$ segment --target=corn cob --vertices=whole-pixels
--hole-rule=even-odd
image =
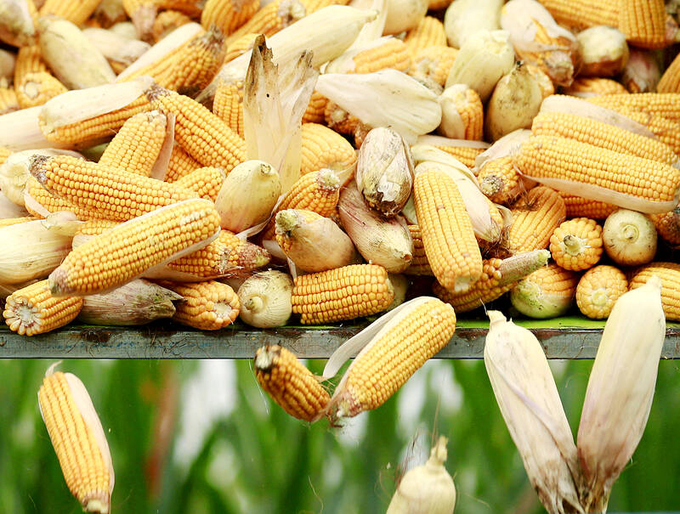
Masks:
[[[37,17],[35,7],[33,3],[25,0],[4,0],[0,5],[0,41],[18,47],[34,44],[37,35],[35,29],[34,22]]]
[[[680,289],[680,264],[672,262],[666,262],[656,261],[639,268],[634,274],[629,283],[629,290],[633,290],[641,287],[652,279],[653,275],[661,278],[661,301],[664,313],[667,321],[680,321],[680,309],[677,300]]]
[[[243,138],[244,136],[244,123],[243,100],[244,91],[243,86],[243,81],[233,82],[224,80],[220,80],[217,85],[213,105],[213,113],[228,125],[230,129]]]
[[[46,373],[38,393],[38,400],[40,411],[62,470],[67,485],[70,491],[81,504],[84,511],[105,514],[110,512],[111,495],[113,490],[115,478],[110,452],[104,431],[85,386],[76,376],[70,373],[55,372],[52,365]]]
[[[505,245],[511,254],[546,248],[548,247],[552,233],[566,218],[566,208],[563,200],[557,192],[547,187],[538,186],[530,189],[526,195],[522,197],[512,205],[512,223],[507,233]]]
[[[550,252],[546,250],[534,250],[534,251],[518,254],[505,259],[492,258],[483,260],[483,270],[480,279],[475,282],[468,291],[461,293],[453,293],[445,289],[437,281],[433,285],[433,291],[441,300],[451,304],[458,313],[471,311],[497,299],[514,288],[518,281],[545,265],[550,257]]]
[[[481,99],[475,91],[465,84],[454,84],[443,91],[438,100],[442,108],[442,120],[438,130],[444,136],[455,139],[478,140],[483,139],[484,131],[484,114]]]
[[[302,143],[301,154],[302,158],[300,174],[304,175],[311,172],[326,169],[338,172],[346,170],[356,162],[356,153],[353,147],[342,137],[328,128],[316,123],[307,123],[302,125]]]
[[[19,85],[23,83],[27,74],[31,73],[48,72],[47,66],[43,60],[41,55],[40,46],[36,44],[20,47],[18,51],[14,75],[14,83]]]
[[[413,243],[412,261],[403,273],[410,275],[415,275],[434,276],[427,257],[422,239],[422,234],[419,226],[410,224],[409,223],[408,227]]]
[[[67,20],[77,25],[82,25],[94,12],[101,0],[83,0],[75,2],[66,2],[59,0],[46,0],[39,12],[40,16],[54,15]]]
[[[148,178],[110,166],[88,162],[71,156],[58,156],[52,157],[36,156],[32,162],[30,171],[47,190],[85,209],[99,211],[101,216],[116,221],[126,221],[159,208],[184,200],[199,197],[195,192],[183,189],[175,185]]]
[[[214,24],[223,34],[228,35],[232,33],[246,22],[258,11],[260,4],[260,0],[237,0],[225,2],[221,0],[207,0],[203,9],[201,16],[201,23],[207,31]]]
[[[436,45],[423,48],[412,54],[412,63],[408,73],[415,78],[426,84],[434,83],[444,88],[444,86],[454,61],[458,53],[458,50],[444,45]]]
[[[192,283],[169,283],[165,282],[161,284],[184,297],[184,301],[177,304],[173,320],[185,325],[202,330],[219,330],[233,323],[239,315],[240,304],[238,297],[232,288],[226,284],[212,280],[208,281]]]
[[[3,314],[6,323],[11,330],[21,335],[31,336],[45,333],[65,325],[77,317],[83,303],[82,298],[72,297],[53,298],[50,292],[47,280],[42,280],[18,290],[13,293],[6,299],[5,308]]]
[[[669,245],[673,248],[680,246],[680,208],[676,207],[675,209],[666,213],[649,215],[649,218],[655,226],[658,235]]]
[[[227,174],[238,164],[246,160],[245,155],[245,142],[224,123],[221,119],[197,102],[186,96],[167,90],[157,88],[150,94],[151,104],[157,109],[175,116],[175,140],[188,154],[205,166],[222,167]]]
[[[620,0],[604,0],[595,4],[588,0],[539,0],[547,8],[558,23],[567,27],[573,30],[579,30],[598,25],[606,25],[614,27],[618,26]]]
[[[616,111],[628,116],[628,110],[649,116],[658,115],[676,121],[680,120],[680,93],[642,93],[640,94],[625,94],[603,95],[589,99],[590,102]]]
[[[443,348],[454,334],[456,325],[456,315],[452,307],[437,299],[429,297],[421,297],[393,318],[372,338],[370,343],[360,352],[342,377],[328,406],[328,416],[333,420],[355,416],[364,411],[375,409],[384,403],[429,359]]]
[[[132,173],[147,177],[151,176],[166,139],[168,120],[166,116],[158,111],[150,111],[133,116],[125,122],[118,133],[108,145],[99,160],[98,164],[117,168]]]
[[[619,208],[617,206],[600,201],[587,199],[579,196],[559,192],[560,195],[564,201],[566,208],[566,218],[584,217],[598,220],[605,219],[613,212]]]
[[[202,198],[215,202],[226,176],[224,172],[220,168],[208,167],[201,167],[175,181],[174,184],[179,187],[196,192]]]
[[[604,319],[608,318],[616,302],[628,289],[628,282],[624,273],[616,267],[608,265],[598,265],[588,270],[579,280],[576,291],[576,303],[581,313],[592,319]]]
[[[417,216],[422,233],[422,237],[429,263],[436,278],[444,287],[454,292],[463,292],[480,277],[482,270],[482,259],[469,216],[466,210],[458,186],[454,180],[444,172],[435,168],[426,170],[416,175],[413,192]],[[450,243],[456,241],[455,247]]]
[[[206,246],[216,237],[219,230],[219,216],[211,202],[201,199],[181,202],[159,209],[122,224],[101,235],[94,238],[71,252],[63,262],[50,276],[50,289],[54,295],[83,295],[103,292],[132,280],[154,266],[168,262]]]
[[[381,266],[368,264],[346,266],[327,271],[295,277],[292,297],[293,313],[301,314],[301,324],[322,324],[337,321],[353,319],[378,313],[390,306],[394,296],[393,289],[385,269]]]
[[[230,34],[225,43],[227,47],[244,35],[253,33],[258,34],[263,34],[267,37],[269,37],[286,27],[294,23],[308,14],[305,5],[299,0],[276,0],[260,8],[255,14],[238,29]]]
[[[506,156],[486,162],[477,175],[481,191],[491,200],[496,203],[506,205],[512,202],[521,194],[526,190],[521,176],[513,165],[511,156]]]
[[[570,86],[562,89],[562,93],[573,96],[588,98],[601,95],[618,94],[629,94],[623,85],[616,81],[608,78],[594,77],[579,77],[574,80]]]
[[[15,84],[15,88],[19,105],[22,109],[39,106],[44,104],[51,99],[67,91],[66,87],[48,72],[40,72],[36,73],[30,73],[25,75],[22,83]]]
[[[593,267],[599,260],[603,252],[602,229],[595,220],[581,217],[571,219],[562,223],[553,233],[550,239],[550,251],[556,264],[565,269],[579,271]]]
[[[421,50],[433,46],[447,46],[446,34],[442,22],[436,18],[429,16],[425,16],[414,29],[410,30],[406,35],[404,41],[413,57]]]
[[[255,374],[259,384],[270,396],[273,400],[289,414],[295,418],[310,422],[319,418],[325,411],[331,396],[311,372],[287,349],[278,345],[260,347],[255,354],[254,363]]]
[[[680,57],[676,56],[669,66],[666,68],[657,85],[656,91],[659,93],[680,93]]]
[[[302,123],[324,123],[324,112],[328,99],[316,91],[314,91],[311,97],[307,108],[302,118]]]
[[[649,213],[665,212],[675,207],[680,199],[680,171],[666,164],[600,148],[565,138],[548,136],[533,136],[523,144],[513,161],[523,175],[564,192],[613,203],[622,207]]]
[[[0,82],[0,116],[16,111],[21,109],[14,87],[4,87]]]
[[[167,10],[158,14],[153,22],[152,31],[153,39],[156,43],[178,28],[184,25],[192,22],[191,18],[182,12],[174,10]]]
[[[573,304],[577,285],[579,280],[579,275],[575,272],[564,269],[552,263],[535,271],[519,282],[510,294],[512,305],[521,313],[529,317],[542,319],[560,316],[565,314]]]
[[[626,0],[621,2],[619,13],[618,27],[626,36],[629,43],[638,47],[652,49],[663,48],[673,43],[674,38],[667,37],[666,13],[663,0]]]
[[[172,150],[166,173],[165,180],[170,183],[175,182],[186,175],[201,167],[202,165],[182,149],[178,144],[174,144]]]
[[[327,65],[326,73],[370,73],[389,68],[401,71],[407,71],[411,64],[411,55],[405,43],[399,39],[391,37],[384,37],[367,43],[342,55]]]

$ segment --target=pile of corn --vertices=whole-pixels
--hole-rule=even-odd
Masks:
[[[576,307],[587,317],[606,320],[619,297],[658,275],[665,318],[679,321],[680,266],[664,257],[680,244],[680,57],[673,56],[672,44],[680,40],[676,11],[661,0],[509,0],[353,0],[276,0],[262,5],[256,0],[0,0],[0,287],[7,326],[22,335],[39,335],[77,320],[89,324],[140,325],[164,317],[201,330],[220,330],[237,320],[266,329],[290,323],[327,324],[380,314],[376,322],[326,367],[325,379],[335,375],[346,358],[361,352],[331,395],[284,347],[261,348],[254,360],[259,383],[293,416],[309,421],[347,417],[380,405],[453,336],[457,314],[475,310],[507,294],[516,310],[529,317],[550,318]]]

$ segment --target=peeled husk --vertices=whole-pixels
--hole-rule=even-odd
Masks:
[[[0,41],[16,47],[27,46],[34,43],[36,36],[36,32],[32,16],[28,4],[26,0],[3,0],[0,4]]]
[[[387,0],[386,4],[387,14],[384,29],[384,34],[396,34],[416,28],[425,16],[428,9],[428,0]]]
[[[257,273],[247,279],[240,285],[237,293],[241,307],[239,315],[242,321],[257,328],[272,328],[285,325],[292,313],[292,304],[291,300],[293,285],[293,281],[289,275],[275,270]]]
[[[102,54],[108,61],[114,70],[118,72],[122,72],[152,47],[148,43],[135,39],[131,39],[109,30],[98,28],[86,28],[82,32],[87,38]]]

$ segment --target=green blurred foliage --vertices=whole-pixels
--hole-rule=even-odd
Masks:
[[[384,513],[398,480],[408,467],[422,463],[431,443],[439,433],[449,437],[447,468],[454,477],[458,491],[458,514],[536,514],[544,512],[529,484],[520,459],[502,419],[481,361],[431,361],[394,397],[374,412],[362,414],[346,427],[331,427],[324,421],[311,425],[292,419],[259,390],[248,361],[221,361],[221,365],[237,374],[232,410],[209,422],[207,432],[195,431],[199,448],[187,463],[178,457],[177,448],[188,386],[202,368],[198,361],[114,361],[75,360],[63,362],[60,369],[77,374],[87,386],[107,433],[116,471],[112,513],[315,513]],[[79,513],[80,508],[67,489],[37,407],[37,391],[49,361],[0,361],[0,513]],[[680,511],[680,501],[675,488],[680,471],[680,395],[676,394],[680,370],[675,361],[661,361],[655,399],[647,429],[635,456],[614,487],[609,512]],[[592,361],[561,361],[551,363],[568,417],[575,434]],[[316,373],[322,369],[324,361],[307,362]],[[193,401],[210,402],[209,390]]]

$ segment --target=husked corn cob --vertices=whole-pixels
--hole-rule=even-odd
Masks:
[[[506,205],[512,202],[521,194],[525,191],[525,186],[521,176],[513,165],[511,156],[507,156],[491,160],[486,162],[477,175],[481,191],[492,201],[496,203]]]
[[[6,299],[3,315],[6,323],[11,330],[21,335],[31,336],[51,331],[67,324],[77,317],[83,303],[82,298],[70,297],[54,298],[50,292],[47,280],[41,280],[16,291]]]
[[[166,115],[158,111],[151,111],[135,115],[126,121],[117,134],[108,145],[97,164],[114,167],[132,173],[147,177],[151,176],[166,139],[168,119]]]
[[[420,49],[412,54],[412,63],[408,73],[415,78],[427,84],[432,82],[444,88],[448,76],[454,61],[458,53],[457,49],[443,45],[434,45]]]
[[[197,198],[198,194],[171,184],[135,174],[110,166],[90,162],[70,156],[58,156],[52,157],[36,156],[33,160],[30,171],[47,190],[85,209],[97,211],[105,218],[116,221],[126,221],[164,206],[192,198]]]
[[[563,25],[573,30],[578,30],[597,25],[606,25],[614,27],[618,26],[620,0],[603,0],[595,4],[589,0],[539,0],[550,12],[558,23]]]
[[[553,233],[550,239],[550,251],[555,263],[565,269],[579,271],[590,268],[598,262],[603,252],[602,228],[595,220],[581,217],[571,219],[562,223]]]
[[[372,73],[384,69],[391,68],[400,71],[406,71],[411,66],[411,56],[407,45],[399,39],[391,37],[385,37],[369,43],[357,53],[339,57],[337,60],[330,63],[327,68],[327,72],[350,73]]]
[[[564,192],[600,200],[606,200],[622,207],[648,213],[663,212],[670,210],[677,205],[680,194],[680,171],[664,163],[600,148],[566,138],[549,136],[531,136],[521,147],[512,160],[522,174],[549,186],[558,188]]]
[[[533,318],[544,319],[564,315],[572,305],[575,297],[576,288],[579,280],[579,275],[575,272],[561,268],[556,264],[551,263],[532,273],[519,282],[510,294],[512,305],[523,314]]]
[[[226,176],[223,170],[213,167],[201,167],[186,175],[178,179],[174,184],[179,187],[196,192],[199,197],[215,202],[220,189]]]
[[[637,289],[645,284],[655,275],[659,277],[662,283],[661,292],[661,300],[663,308],[667,321],[680,321],[680,303],[677,301],[680,296],[680,264],[673,262],[666,262],[656,261],[639,268],[629,282],[629,290]]]
[[[680,120],[680,93],[660,93],[621,94],[607,95],[599,96],[589,99],[590,102],[622,113],[627,116],[626,110],[644,114],[649,116],[654,115],[658,115],[676,121]]]
[[[598,265],[588,270],[579,280],[576,291],[576,302],[581,313],[591,319],[607,319],[616,302],[628,289],[628,282],[624,273],[616,267],[608,265]]]
[[[33,44],[31,45],[23,46],[18,50],[16,64],[14,74],[14,84],[22,84],[27,74],[31,73],[48,72],[48,68],[46,64],[43,60],[39,44]]]
[[[154,266],[177,259],[184,253],[191,253],[209,244],[218,235],[220,218],[212,203],[201,198],[173,204],[128,221],[94,238],[73,250],[49,278],[52,293],[59,296],[71,294],[82,295],[103,292],[132,280]]]
[[[438,100],[442,108],[442,120],[438,131],[449,138],[472,140],[482,140],[484,135],[484,114],[482,102],[476,91],[464,84],[454,84],[443,91]]]
[[[387,401],[428,359],[432,357],[446,345],[455,332],[456,322],[456,314],[451,306],[435,298],[422,297],[386,325],[357,356],[344,375],[330,401],[328,409],[331,420],[356,416],[361,412],[377,408]]]
[[[85,386],[76,376],[70,373],[54,372],[54,365],[48,369],[38,393],[38,400],[40,411],[62,470],[68,488],[81,505],[84,511],[105,514],[110,512],[111,496],[115,480],[110,452],[104,431]]]
[[[169,283],[163,282],[162,285],[183,296],[185,300],[177,303],[173,320],[186,325],[202,330],[219,330],[233,323],[238,316],[240,307],[239,299],[234,290],[228,285],[217,281],[211,280],[202,282],[190,283]]]
[[[21,109],[18,100],[17,95],[14,88],[8,87],[3,87],[0,82],[0,116]]]
[[[557,192],[547,187],[539,186],[531,189],[522,197],[512,205],[512,223],[507,232],[505,245],[512,254],[539,249],[547,248],[552,234],[557,227],[566,219],[566,207],[563,200]]]
[[[620,4],[618,27],[625,35],[628,42],[638,47],[653,49],[666,47],[673,43],[673,38],[667,38],[666,14],[664,0],[624,0]]]
[[[666,213],[656,214],[649,215],[649,218],[655,226],[657,233],[667,244],[674,248],[680,245],[680,207],[676,207],[675,209]]]
[[[77,25],[82,25],[94,12],[101,0],[84,0],[74,1],[52,0],[46,0],[38,13],[41,17],[51,15],[57,16],[67,20]]]
[[[316,91],[314,91],[311,96],[308,106],[302,118],[302,123],[324,123],[324,112],[328,99]]]
[[[86,221],[92,219],[99,219],[103,217],[99,212],[89,209],[80,207],[68,201],[54,195],[49,192],[42,186],[38,180],[31,176],[27,182],[25,192],[25,205],[28,212],[33,216],[43,218],[49,214],[61,211],[70,211],[74,213],[79,220]]]
[[[611,79],[598,77],[579,77],[574,80],[570,86],[563,89],[561,93],[569,95],[589,98],[595,96],[613,94],[629,94],[623,85],[616,81]]]
[[[260,347],[255,354],[254,363],[255,374],[259,384],[270,396],[273,400],[289,414],[295,418],[310,422],[315,421],[324,413],[330,400],[330,395],[311,372],[286,348],[278,345]]]
[[[416,212],[428,261],[437,280],[446,288],[454,292],[464,292],[482,275],[482,258],[469,215],[466,210],[462,195],[454,179],[441,170],[433,168],[418,173],[415,178],[413,194]]]
[[[244,139],[244,125],[243,98],[244,94],[243,81],[233,82],[220,79],[218,82],[213,103],[213,113],[228,125],[230,129],[236,133]]]
[[[207,31],[214,24],[224,35],[229,35],[245,23],[258,11],[260,4],[260,0],[230,0],[225,2],[224,0],[207,0],[203,9],[201,17],[201,23]]]
[[[417,275],[434,276],[427,257],[422,239],[422,234],[419,226],[409,224],[408,227],[413,243],[412,259],[410,264],[403,273],[410,275]]]
[[[201,167],[202,165],[182,149],[178,144],[174,144],[172,150],[166,173],[165,180],[166,181],[171,183]]]
[[[664,72],[660,79],[656,89],[657,93],[680,93],[680,57],[676,56],[675,58]]]
[[[532,135],[558,136],[572,139],[617,152],[625,153],[639,157],[654,160],[671,165],[678,161],[678,157],[672,149],[662,142],[652,138],[637,134],[625,129],[579,115],[563,113],[542,112],[535,117],[532,126]]]
[[[218,117],[203,106],[189,97],[167,90],[156,88],[150,95],[152,105],[163,112],[175,114],[175,141],[192,157],[205,166],[222,167],[227,174],[238,164],[245,161],[245,142]]]
[[[320,324],[369,316],[387,309],[394,298],[394,293],[386,270],[381,266],[370,264],[361,264],[346,266],[327,271],[299,276],[294,279],[294,286],[292,297],[293,313],[301,314],[301,324]]]
[[[443,23],[436,18],[429,16],[425,16],[418,24],[415,28],[407,32],[404,40],[412,56],[417,55],[420,50],[433,46],[447,46],[447,41],[446,34]]]
[[[22,82],[15,84],[15,88],[19,105],[22,109],[39,106],[44,104],[51,99],[67,91],[67,89],[61,82],[48,72],[38,72],[36,73],[29,73],[24,76]]]
[[[356,151],[343,137],[327,127],[314,123],[306,123],[302,125],[301,136],[302,142],[301,155],[302,159],[300,173],[302,175],[323,169],[329,169],[337,172],[344,171],[356,162]]]
[[[162,39],[176,29],[188,23],[192,22],[191,18],[182,12],[174,10],[166,10],[157,15],[153,23],[152,30],[153,40],[157,42]]]
[[[225,43],[227,47],[244,35],[252,33],[259,34],[269,37],[300,19],[308,14],[306,7],[300,0],[276,0],[260,8],[256,13],[238,29],[230,34]]]
[[[617,206],[596,200],[587,199],[579,196],[560,192],[559,194],[565,202],[567,218],[584,217],[598,220],[605,219],[613,212],[619,208]]]

